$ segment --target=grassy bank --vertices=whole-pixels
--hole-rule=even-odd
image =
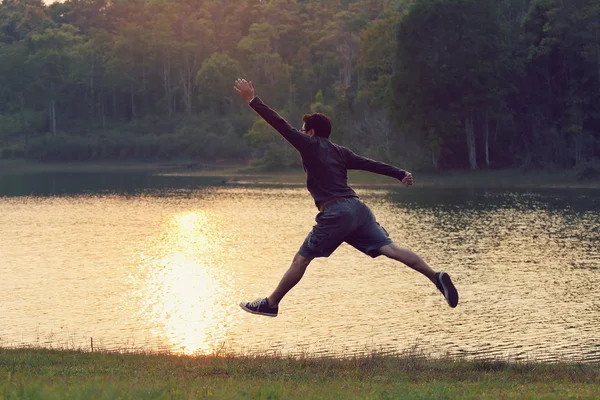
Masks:
[[[266,171],[256,168],[224,161],[224,162],[206,164],[184,160],[176,160],[169,162],[141,162],[137,161],[125,162],[44,163],[19,159],[17,160],[0,160],[0,174],[13,173],[58,172],[120,172],[142,171],[171,176],[205,177],[209,176],[222,177],[230,184],[281,184],[304,185],[305,177],[303,170]],[[518,169],[440,172],[441,173],[415,173],[415,186],[421,187],[458,188],[467,188],[471,187],[484,188],[600,188],[600,171],[594,168],[578,170],[547,171],[539,170],[525,171]],[[395,179],[362,171],[349,171],[349,183],[354,185],[373,186],[381,186],[399,184]]]
[[[534,399],[600,398],[600,367],[596,365],[556,364],[521,364],[496,361],[471,361],[433,360],[414,354],[391,356],[378,355],[340,359],[222,356],[182,356],[163,354],[133,354],[99,353],[29,349],[1,349],[0,354],[0,396],[9,399],[179,399],[202,398],[229,399],[398,399],[456,398],[469,399],[526,398]]]

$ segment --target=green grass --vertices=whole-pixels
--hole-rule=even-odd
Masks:
[[[183,356],[168,354],[145,354],[98,352],[63,351],[36,349],[0,349],[0,399],[182,399],[203,398],[226,399],[491,399],[505,398],[534,399],[600,398],[600,366],[587,364],[567,364],[519,363],[499,361],[463,361],[447,359],[429,359],[417,353],[398,355],[367,355],[340,359],[303,357],[299,358],[215,355],[205,356]]]

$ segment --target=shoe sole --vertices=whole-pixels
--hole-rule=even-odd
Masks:
[[[459,298],[457,290],[452,282],[450,276],[446,273],[442,272],[440,275],[440,279],[442,286],[444,290],[444,295],[448,303],[451,308],[455,308],[457,306]]]
[[[239,304],[239,305],[243,310],[252,314],[265,316],[272,317],[277,317],[278,314],[266,313],[265,313],[254,311],[248,308],[242,304]]]

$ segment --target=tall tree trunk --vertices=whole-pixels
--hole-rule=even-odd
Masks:
[[[584,160],[584,152],[585,144],[584,146],[585,137],[583,127],[583,118],[579,118],[577,122],[579,130],[579,132],[575,139],[575,163],[578,167]]]
[[[192,111],[192,102],[193,84],[191,76],[191,72],[189,67],[186,67],[185,73],[182,71],[180,72],[182,87],[184,94],[183,98],[184,100],[185,109],[187,114],[190,115]]]
[[[465,124],[466,140],[468,148],[469,160],[470,168],[473,170],[477,169],[476,147],[474,129],[474,118],[471,112],[468,117],[465,118]]]
[[[56,103],[54,99],[51,102],[51,113],[52,129],[52,133],[54,137],[56,134]]]
[[[288,74],[288,94],[289,92],[288,101],[288,109],[290,113],[292,113],[294,109],[295,93],[295,87],[292,82],[292,78],[291,74]]]
[[[132,120],[136,118],[135,101],[133,84],[130,84],[130,88],[131,106],[131,118]]]
[[[25,127],[25,116],[24,112],[25,108],[25,103],[24,94],[22,90],[20,93],[19,91],[20,107],[20,126],[23,131]]]
[[[352,76],[353,68],[352,62],[354,57],[352,45],[351,40],[346,36],[344,43],[343,43],[337,47],[337,51],[341,54],[342,61],[340,65],[340,76],[342,81],[347,87],[351,85]]]
[[[165,59],[163,63],[163,78],[165,90],[165,95],[167,99],[168,115],[169,121],[172,117],[172,109],[173,111],[172,102],[172,93],[170,77],[171,73],[170,50],[167,46]]]
[[[90,79],[91,101],[89,105],[91,112],[92,117],[95,117],[96,113],[95,92],[95,84],[94,80],[95,74],[95,57],[93,53],[92,55],[91,74]]]
[[[148,97],[146,94],[146,73],[145,60],[143,54],[142,56],[142,84],[141,89],[140,110],[140,114],[143,115],[148,109]]]
[[[182,85],[183,93],[183,99],[186,113],[190,116],[192,112],[193,92],[193,87],[195,75],[197,59],[197,54],[193,54],[193,61],[189,55],[190,54],[184,54],[184,63],[183,67],[180,71],[180,76]],[[181,28],[181,37],[185,39],[186,31],[186,26],[185,21],[182,21]]]
[[[599,83],[600,81],[600,18],[597,18],[596,23],[596,41],[597,59],[598,77]]]
[[[485,157],[486,167],[488,168],[490,167],[489,146],[489,115],[486,111],[485,122]]]
[[[117,90],[113,85],[113,118],[117,118]]]
[[[103,101],[102,104],[102,129],[104,134],[106,130],[106,123],[105,119],[106,111],[106,101]],[[104,97],[104,95],[101,96]]]
[[[577,167],[581,164],[583,157],[582,158],[583,148],[583,131],[580,131],[577,138],[576,139],[576,148],[575,161]]]
[[[52,135],[56,135],[56,119],[55,106],[55,102],[54,95],[55,97],[54,88],[54,82],[52,82],[51,85],[51,90],[52,100],[50,101],[49,112],[49,119],[50,131]]]

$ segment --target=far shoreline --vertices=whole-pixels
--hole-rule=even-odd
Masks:
[[[248,184],[301,185],[305,183],[304,171],[300,169],[291,169],[280,171],[268,171],[245,164],[222,161],[207,163],[188,161],[108,161],[53,163],[45,163],[21,159],[0,160],[0,175],[12,174],[78,172],[85,173],[107,173],[130,172],[150,173],[165,176],[194,177],[222,177],[224,183],[235,184]],[[566,170],[549,171],[541,170],[525,170],[514,168],[512,169],[492,170],[428,172],[414,172],[415,180],[415,187],[440,188],[481,188],[514,189],[518,188],[529,189],[600,189],[600,172],[592,168],[586,171]],[[395,179],[362,171],[349,171],[349,184],[359,186],[391,186],[401,184]]]

